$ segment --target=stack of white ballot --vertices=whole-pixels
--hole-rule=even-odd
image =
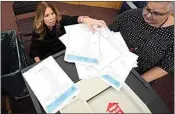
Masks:
[[[107,83],[113,87],[118,90],[120,90],[129,73],[133,67],[137,67],[137,60],[138,56],[130,52],[121,35],[118,31],[117,33],[110,31],[107,27],[105,28],[97,28],[96,32],[94,34],[93,32],[89,30],[88,26],[84,24],[77,24],[75,25],[70,25],[65,27],[66,33],[66,34],[60,37],[60,40],[65,44],[66,48],[66,50],[64,60],[68,62],[72,62],[75,63],[80,80],[81,79],[86,79],[92,77],[98,77],[102,79]]]
[[[52,56],[50,56],[23,74],[23,76],[26,81],[29,85],[32,90],[46,112],[47,113],[55,113],[59,111],[61,109],[68,103],[72,100],[72,98],[78,95],[79,91],[79,90],[75,84],[67,75],[58,64],[54,59]]]
[[[77,24],[75,25],[65,26],[66,34],[60,37],[60,40],[65,44],[66,48],[64,60],[68,62],[75,63],[78,73],[79,79],[85,79],[94,77],[98,77],[108,84],[114,88],[119,91],[124,83],[129,73],[133,67],[137,67],[137,60],[138,56],[130,52],[122,37],[119,32],[115,33],[111,31],[107,28],[98,28],[95,33],[89,30],[88,26],[84,24]],[[24,78],[40,102],[46,113],[55,113],[63,108],[67,104],[76,96],[78,95],[79,90],[73,81],[69,77],[62,69],[54,59],[52,56],[50,56],[29,70],[22,74]]]

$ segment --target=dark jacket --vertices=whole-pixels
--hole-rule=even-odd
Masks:
[[[50,55],[52,55],[65,49],[65,46],[58,38],[62,35],[66,33],[64,27],[65,26],[67,25],[78,24],[77,20],[78,18],[78,16],[62,16],[62,18],[60,22],[60,28],[58,32],[56,25],[53,27],[52,32],[46,25],[46,33],[43,40],[39,40],[40,35],[38,34],[34,31],[33,30],[32,36],[30,48],[30,55],[32,58],[39,57],[41,58],[39,59],[43,59],[49,56]]]

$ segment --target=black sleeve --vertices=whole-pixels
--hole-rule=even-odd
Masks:
[[[30,57],[34,59],[35,57],[39,57],[40,48],[41,42],[38,40],[39,36],[39,35],[34,32],[33,31],[32,35],[30,47]]]
[[[113,23],[108,26],[111,31],[118,32],[120,30],[121,22],[122,24],[121,19],[122,14],[121,14],[119,15],[115,18],[115,19]]]
[[[170,46],[166,51],[164,59],[160,61],[157,65],[159,67],[163,69],[169,73],[173,73],[174,71],[174,52],[173,48],[174,50],[174,45],[172,46]]]
[[[138,18],[139,15],[140,17],[140,12],[143,10],[139,9],[130,9],[132,10],[128,10],[118,15],[115,19],[113,23],[108,26],[111,31],[118,32],[121,30],[119,29],[126,27],[125,25],[124,27],[125,23],[132,21],[130,20],[135,18],[134,17]]]
[[[79,16],[72,16],[62,15],[62,18],[60,22],[61,26],[71,25],[74,24],[78,24],[78,21],[77,20]]]

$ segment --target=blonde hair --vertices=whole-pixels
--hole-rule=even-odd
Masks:
[[[33,28],[37,34],[41,35],[40,36],[39,40],[43,40],[44,38],[45,32],[46,34],[46,29],[44,21],[44,16],[46,8],[49,8],[47,7],[51,8],[56,15],[56,24],[59,25],[59,22],[61,19],[62,18],[60,13],[57,8],[53,5],[45,2],[41,2],[40,5],[39,3],[36,9],[36,13],[35,18],[33,24]]]

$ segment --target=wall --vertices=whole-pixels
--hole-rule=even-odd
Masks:
[[[74,15],[87,15],[93,18],[105,20],[107,24],[110,24],[114,19],[118,12],[117,10],[113,9],[109,9],[97,7],[93,7],[80,5],[78,6],[76,5],[66,4],[62,2],[57,2],[53,1],[55,2],[50,2],[52,3],[58,8],[61,13],[61,14]],[[12,6],[13,2],[11,1],[2,1],[1,4],[1,30],[2,32],[10,30],[15,30],[18,34],[18,28],[17,28],[15,15],[14,15]],[[107,2],[100,2],[102,6],[103,5]],[[90,2],[81,2],[81,4],[86,3],[92,3]],[[80,4],[79,2],[74,2],[72,3],[76,3]],[[108,2],[110,4],[115,2]],[[100,3],[98,2],[92,2],[95,3]],[[100,5],[98,4],[93,4],[96,5]],[[25,17],[23,14],[22,17]]]
[[[1,1],[1,30],[2,32],[10,30],[13,30],[18,31],[17,28],[16,23],[15,19],[16,20],[13,12],[12,3],[14,2],[10,1]]]
[[[89,2],[75,1],[77,2],[64,2],[66,3],[78,5],[82,5],[95,6],[107,8],[110,8],[120,10],[121,6],[122,6],[122,2],[121,1],[119,2],[120,1],[115,2],[117,1],[111,2],[101,2],[103,1],[97,2],[91,2],[87,1]]]

